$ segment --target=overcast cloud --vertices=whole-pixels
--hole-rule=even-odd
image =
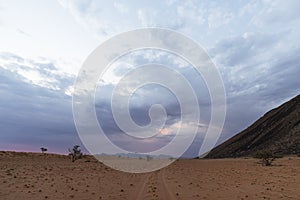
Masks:
[[[38,20],[39,16],[26,21],[22,27],[15,21],[21,21],[22,16],[26,17],[28,12],[34,9],[29,5],[18,11],[21,18],[8,17],[15,14],[12,5],[19,3],[15,0],[8,4],[0,1],[0,43],[0,81],[0,125],[1,129],[0,140],[0,149],[37,151],[43,145],[55,152],[64,152],[70,146],[76,143],[81,144],[73,121],[71,99],[73,85],[80,66],[88,54],[106,39],[124,31],[145,27],[160,27],[172,29],[189,36],[205,48],[222,75],[227,95],[227,115],[225,125],[219,143],[232,136],[247,127],[266,112],[300,93],[300,37],[300,2],[296,0],[278,1],[259,0],[255,1],[182,1],[171,0],[157,1],[100,1],[60,0],[56,2],[46,1],[37,14],[43,17],[42,11],[48,7],[53,14],[57,13],[61,18],[59,29],[54,30],[50,22],[42,24],[49,33],[43,33],[43,38],[39,33],[43,28]],[[131,151],[149,151],[161,147],[172,139],[180,118],[180,108],[176,99],[170,92],[160,86],[154,85],[142,88],[133,95],[130,110],[133,120],[141,126],[149,123],[148,109],[155,103],[163,104],[168,114],[163,138],[144,142],[138,144],[122,133],[114,121],[111,111],[111,94],[116,84],[122,76],[139,65],[154,62],[173,67],[188,79],[196,93],[201,111],[200,125],[191,119],[189,124],[184,124],[187,135],[191,126],[200,126],[198,136],[186,155],[197,156],[198,150],[210,119],[210,98],[204,81],[189,64],[173,55],[158,51],[147,50],[133,53],[117,61],[99,82],[96,97],[96,108],[99,121],[112,141]],[[60,42],[55,42],[52,35],[56,35]],[[147,79],[147,74],[141,74],[143,78]],[[73,51],[76,58],[71,60]],[[174,81],[176,87],[182,86]],[[72,40],[66,36],[72,34]],[[72,31],[68,30],[69,23]]]

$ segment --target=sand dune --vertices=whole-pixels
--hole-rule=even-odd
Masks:
[[[0,152],[0,200],[37,199],[109,199],[126,199],[130,200],[139,199],[231,199],[299,199],[300,193],[299,189],[300,183],[300,157],[287,157],[276,160],[273,167],[263,167],[257,163],[256,159],[230,159],[208,160],[178,160],[168,167],[158,171],[150,173],[138,174],[126,173],[114,170],[96,161],[90,157],[85,158],[72,163],[67,156],[48,154],[4,152]]]

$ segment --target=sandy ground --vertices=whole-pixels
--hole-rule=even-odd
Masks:
[[[68,157],[60,155],[25,153],[0,152],[0,200],[22,200],[31,199],[35,200],[48,199],[78,199],[82,200],[87,199],[126,199],[130,200],[143,199],[231,199],[300,199],[300,157],[287,157],[276,160],[273,167],[264,167],[258,164],[256,159],[233,159],[211,160],[183,160],[177,161],[168,167],[152,173],[134,174],[121,172],[111,169],[100,163],[89,158],[82,159],[72,163]]]

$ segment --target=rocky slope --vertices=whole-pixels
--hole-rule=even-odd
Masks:
[[[209,152],[206,158],[217,158],[234,157],[251,156],[259,150],[264,150],[271,151],[279,155],[300,154],[300,94],[298,96],[285,103],[277,108],[272,110],[267,113],[248,128],[233,137],[215,148]]]

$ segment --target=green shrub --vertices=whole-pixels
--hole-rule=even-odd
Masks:
[[[273,161],[277,158],[278,158],[280,157],[276,155],[270,151],[264,150],[260,150],[262,151],[257,151],[253,156],[254,158],[261,159],[261,162],[263,166],[271,166]]]
[[[42,153],[43,153],[47,151],[47,149],[43,147],[40,148]]]
[[[70,154],[69,152],[69,154],[71,157],[72,162],[74,162],[78,159],[80,159],[84,156],[83,155],[81,151],[82,150],[78,148],[81,146],[77,145],[74,145],[72,150],[69,149]]]

